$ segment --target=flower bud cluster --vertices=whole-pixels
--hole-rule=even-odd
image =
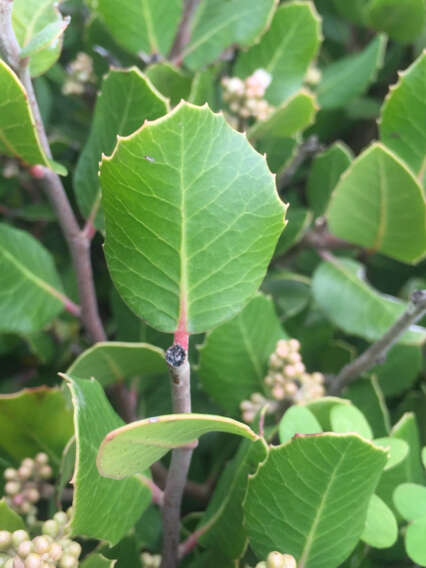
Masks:
[[[148,552],[143,552],[141,556],[143,568],[159,568],[161,564],[161,555],[153,555]]]
[[[71,540],[65,536],[66,528],[71,512],[57,512],[53,518],[43,523],[42,530],[43,534],[31,539],[26,531],[22,530],[11,532],[4,530],[0,531],[0,568],[77,568],[79,563],[79,557],[81,553],[81,547],[79,543]]]
[[[278,552],[274,551],[269,554],[266,561],[262,561],[257,564],[255,568],[296,568],[296,561],[294,557],[290,555],[286,554],[282,554]]]
[[[253,393],[249,400],[242,401],[240,405],[244,422],[251,423],[260,409],[267,405],[266,413],[271,413],[277,410],[279,402],[284,401],[294,404],[305,403],[321,397],[325,394],[324,383],[324,377],[321,373],[315,372],[311,374],[307,373],[300,354],[300,342],[294,338],[289,340],[279,340],[274,351],[269,358],[269,369],[264,381],[266,391],[270,394],[270,399],[259,393]]]
[[[34,459],[30,458],[25,458],[21,463],[18,469],[8,468],[4,471],[6,501],[10,507],[20,514],[27,516],[27,520],[31,525],[35,520],[36,509],[35,504],[39,501],[43,487],[52,476],[52,469],[49,463],[48,455],[44,453],[38,453]]]
[[[254,118],[258,120],[263,120],[267,119],[274,109],[264,98],[265,92],[271,81],[271,75],[262,69],[258,69],[251,75],[244,80],[244,81],[237,77],[223,77],[221,82],[223,89],[223,95],[224,101],[228,103],[231,111],[236,115],[245,119],[250,118]]]
[[[86,84],[95,82],[95,76],[93,70],[93,61],[91,57],[85,53],[79,52],[77,56],[67,67],[67,72],[68,76],[62,88],[62,92],[66,95],[74,94],[78,95],[84,93]]]
[[[264,380],[265,384],[270,391],[274,399],[280,401],[286,399],[293,403],[304,403],[319,398],[324,395],[324,377],[321,373],[315,372],[311,374],[307,373],[300,354],[300,344],[298,340],[294,339],[288,340],[279,340],[277,344],[275,352],[270,355],[269,362],[269,371]]]

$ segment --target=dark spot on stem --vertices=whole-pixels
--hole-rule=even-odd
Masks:
[[[177,344],[175,344],[167,349],[165,357],[166,361],[170,366],[177,367],[181,366],[184,362],[186,357],[186,352],[184,348]]]

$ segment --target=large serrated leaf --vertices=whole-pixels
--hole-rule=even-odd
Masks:
[[[235,44],[242,46],[249,46],[258,39],[270,20],[276,5],[276,0],[202,0],[195,14],[190,41],[183,51],[183,57],[187,66],[192,69],[197,69],[217,59],[223,51]]]
[[[60,55],[62,47],[62,34],[68,24],[67,20],[63,19],[58,9],[56,0],[14,0],[12,15],[13,28],[21,48],[27,49],[28,54],[24,51],[23,56],[30,56],[29,64],[31,76],[38,76],[45,72],[56,62]],[[38,46],[37,50],[33,51],[34,46]]]
[[[400,74],[400,78],[397,84],[391,88],[383,106],[379,123],[380,139],[391,149],[402,158],[415,174],[421,176],[426,166],[426,129],[420,126],[426,115],[426,103],[424,95],[426,88],[426,51],[406,70]]]
[[[94,117],[89,138],[79,158],[74,175],[74,187],[80,209],[85,216],[93,215],[97,228],[103,228],[103,216],[96,213],[100,203],[100,186],[98,176],[99,162],[103,153],[107,154],[111,153],[115,145],[117,135],[127,136],[140,127],[146,119],[155,119],[167,113],[169,107],[166,99],[155,89],[151,83],[136,67],[125,70],[114,69],[104,78],[95,108]]]
[[[412,174],[398,158],[384,146],[379,143],[375,143],[362,153],[344,174],[333,192],[327,214],[330,230],[335,235],[350,242],[384,254],[406,263],[417,263],[426,253],[426,203],[422,188]]]
[[[99,445],[105,436],[110,430],[123,424],[122,420],[116,415],[108,401],[100,384],[94,380],[78,379],[65,376],[71,394],[74,407],[74,422],[76,441],[76,464],[72,482],[74,486],[73,511],[71,526],[72,534],[105,540],[114,545],[132,528],[150,502],[152,494],[136,477],[121,481],[103,478],[99,475],[96,465],[96,457]],[[142,474],[144,470],[142,469],[137,472]]]
[[[63,310],[66,299],[62,291],[62,285],[50,254],[34,237],[28,233],[1,223],[0,228],[0,306],[1,312],[0,331],[28,334],[41,329],[59,314]]]
[[[340,59],[324,69],[321,82],[318,87],[317,92],[318,101],[321,108],[325,109],[342,107],[352,100],[366,91],[370,83],[374,80],[378,70],[383,64],[384,56],[386,45],[386,37],[382,35],[378,35],[363,51],[358,54],[348,56]]]
[[[112,156],[102,160],[101,180],[106,221],[106,256],[112,279],[123,298],[134,311],[151,325],[162,331],[175,331],[178,327],[191,333],[201,332],[217,325],[237,314],[254,294],[265,272],[279,235],[283,229],[285,208],[276,192],[273,178],[266,165],[265,159],[252,148],[245,137],[232,129],[221,115],[215,115],[207,108],[181,103],[173,112],[163,118],[148,124],[129,137],[120,140]]]
[[[365,338],[369,341],[374,341],[380,338],[406,309],[407,304],[398,299],[380,294],[365,281],[365,273],[363,265],[351,259],[337,259],[333,261],[321,263],[314,273],[312,284],[313,295],[320,308],[335,325],[347,333]],[[419,326],[412,326],[399,339],[400,343],[411,345],[422,345],[426,338],[426,330]]]
[[[143,52],[147,54],[156,53],[167,55],[175,36],[182,12],[182,0],[141,0],[137,2],[133,0],[121,0],[118,4],[117,0],[96,0],[95,9],[118,44],[133,53]]]
[[[190,413],[182,413],[180,414],[166,415],[140,420],[116,429],[108,433],[100,446],[97,460],[98,468],[102,475],[114,479],[122,479],[143,471],[166,454],[172,449],[192,444],[202,435],[211,432],[224,432],[240,436],[255,441],[259,438],[247,425],[232,419],[214,415]]]
[[[246,77],[261,67],[271,74],[272,80],[266,92],[266,99],[274,105],[279,105],[288,97],[294,93],[301,87],[306,71],[317,53],[321,38],[321,28],[319,16],[315,10],[313,3],[301,1],[283,3],[277,10],[268,31],[264,34],[259,43],[250,48],[247,52],[241,53],[236,64],[236,72],[239,76]]]
[[[248,398],[254,392],[263,392],[263,381],[267,371],[268,358],[275,349],[278,340],[285,337],[271,299],[262,295],[258,295],[249,303],[239,315],[223,325],[209,332],[200,350],[200,365],[199,372],[200,380],[207,393],[229,413],[236,414],[241,401]]]
[[[4,61],[0,59],[0,91],[2,94],[0,120],[0,154],[4,154],[18,158],[28,165],[42,164],[48,166],[49,162],[41,146],[37,133],[35,123],[24,87],[10,67]]]
[[[247,496],[244,505],[246,526],[252,548],[261,559],[273,549],[296,556],[299,568],[337,568],[356,546],[364,527],[368,505],[386,461],[386,455],[383,450],[355,435],[335,434],[317,434],[313,436],[300,436],[281,446],[272,448],[267,459],[250,480]]]
[[[148,377],[167,373],[167,367],[162,349],[146,343],[108,342],[99,342],[82,353],[67,370],[68,375],[82,378],[93,377],[105,387],[113,382],[120,382],[129,377],[137,375]]]

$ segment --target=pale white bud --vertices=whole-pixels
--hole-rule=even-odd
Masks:
[[[43,452],[41,452],[36,455],[35,460],[38,464],[43,465],[44,465],[48,464],[49,460],[49,458],[47,454]]]
[[[5,493],[12,496],[18,494],[21,488],[21,484],[17,481],[10,481],[5,484]]]
[[[26,558],[33,550],[33,543],[30,541],[23,541],[25,542],[21,542],[17,548],[17,554],[22,558]]]
[[[300,342],[296,339],[290,339],[289,342],[289,347],[292,349],[290,350],[298,351],[300,348]]]
[[[25,560],[24,564],[25,568],[42,568],[43,562],[39,555],[35,554],[30,554]]]
[[[4,530],[0,530],[0,551],[4,551],[8,549],[12,544],[12,534],[8,531]]]
[[[40,555],[46,553],[50,548],[51,541],[50,541],[48,536],[46,535],[44,536],[38,536],[33,539],[33,541],[34,551]]]
[[[16,480],[18,474],[16,469],[12,468],[6,468],[3,475],[4,475],[5,480],[8,481]]]

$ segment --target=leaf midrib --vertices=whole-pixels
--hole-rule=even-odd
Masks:
[[[67,301],[62,293],[51,286],[46,282],[37,276],[29,270],[14,257],[2,247],[0,250],[0,255],[2,255],[21,272],[25,276],[37,286],[41,289],[49,294],[54,297],[62,303]]]
[[[310,530],[307,536],[305,545],[298,564],[298,568],[304,568],[309,556],[315,538],[315,534],[328,498],[330,490],[336,478],[338,471],[347,451],[352,446],[351,442],[343,454],[340,457],[330,477],[330,479],[326,489],[322,497]]]

